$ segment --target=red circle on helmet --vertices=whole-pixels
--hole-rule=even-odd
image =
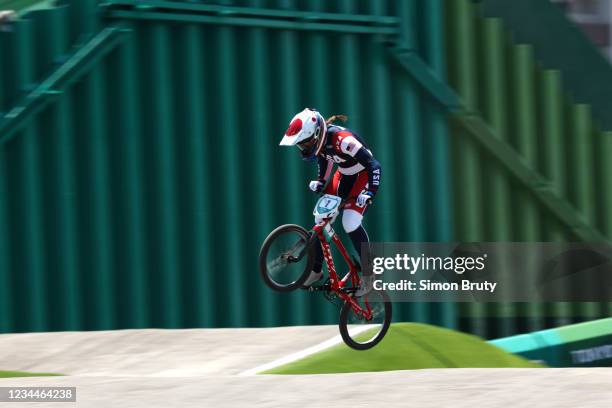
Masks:
[[[297,118],[291,122],[289,127],[286,132],[286,136],[294,136],[302,130],[302,126],[303,124],[301,119]]]

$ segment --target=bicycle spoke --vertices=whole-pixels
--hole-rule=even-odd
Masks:
[[[302,239],[301,239],[293,245],[288,251],[291,255],[293,255],[297,252],[298,257],[299,255],[305,246],[305,241]]]
[[[263,261],[265,266],[265,273],[273,287],[280,288],[291,287],[296,282],[303,277],[308,265],[310,261],[308,256],[302,256],[308,240],[306,231],[293,228],[288,228],[280,232],[270,241],[265,252]]]
[[[341,317],[341,332],[348,345],[354,348],[361,349],[366,349],[376,344],[385,334],[391,319],[390,312],[391,314],[390,306],[387,302],[387,297],[380,292],[373,291],[357,301],[361,309],[354,310],[353,305],[346,303],[343,309]],[[344,330],[342,326],[344,323]]]
[[[288,263],[286,259],[284,259],[284,256],[280,256],[268,263],[267,266],[269,271],[274,274],[275,273],[281,268],[282,268]]]

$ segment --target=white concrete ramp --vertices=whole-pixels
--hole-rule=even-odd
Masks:
[[[169,330],[155,329],[135,330],[11,334],[0,335],[0,369],[36,372],[49,372],[76,375],[103,376],[186,376],[236,374],[322,342],[338,335],[338,326],[324,326],[288,327],[260,329],[203,329]]]
[[[344,374],[289,376],[264,375],[238,376],[245,371],[321,343],[337,335],[337,326],[314,326],[266,329],[135,330],[100,332],[19,334],[0,335],[0,369],[64,373],[68,376],[0,379],[0,386],[77,386],[77,403],[23,404],[29,407],[182,407],[281,407],[285,408],[324,407],[483,407],[541,407],[568,408],[581,407],[612,408],[612,369],[445,369]],[[0,403],[0,407],[15,407],[15,403]]]

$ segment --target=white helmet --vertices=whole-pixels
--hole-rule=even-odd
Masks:
[[[297,145],[301,152],[303,160],[312,160],[318,155],[325,141],[327,126],[324,118],[319,112],[313,109],[307,108],[294,116],[279,145],[284,146],[290,146]]]

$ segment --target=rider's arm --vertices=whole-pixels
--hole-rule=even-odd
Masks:
[[[326,183],[328,180],[330,176],[331,172],[333,168],[333,162],[330,160],[328,160],[324,157],[319,156],[317,161],[318,169],[318,180],[324,183]]]
[[[376,193],[380,184],[381,174],[381,167],[380,163],[376,160],[369,150],[362,146],[356,153],[354,157],[360,164],[364,166],[368,173],[368,189],[372,194],[373,197]]]
[[[354,136],[350,135],[341,139],[340,147],[340,151],[355,158],[355,160],[363,166],[368,173],[368,191],[370,191],[373,197],[376,193],[380,184],[381,174],[381,165],[374,157],[370,151],[358,140]]]

